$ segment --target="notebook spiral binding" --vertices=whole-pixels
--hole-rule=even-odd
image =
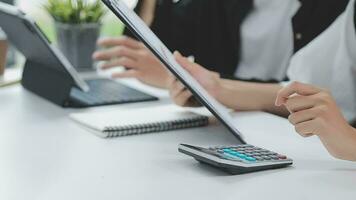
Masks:
[[[108,138],[125,136],[132,135],[136,135],[155,132],[161,132],[174,130],[188,128],[199,127],[208,125],[209,121],[209,118],[205,116],[200,116],[198,117],[192,117],[194,118],[180,120],[163,122],[157,123],[144,124],[136,125],[130,125],[118,127],[113,126],[109,127],[107,127],[104,131],[104,133],[106,133]]]

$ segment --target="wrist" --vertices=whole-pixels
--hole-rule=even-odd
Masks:
[[[345,149],[346,156],[345,154],[342,158],[343,159],[351,161],[356,161],[356,129],[352,127],[352,126],[348,124],[348,129],[346,139],[346,144],[344,145]]]
[[[171,86],[172,82],[175,82],[173,81],[177,79],[174,76],[168,72],[167,73],[163,73],[165,74],[161,77],[163,77],[162,84],[160,87],[160,88],[169,90]]]
[[[215,91],[214,98],[219,102],[223,104],[225,103],[223,103],[224,99],[224,93],[227,92],[223,90],[227,89],[223,87],[223,79],[219,79],[217,82]]]
[[[216,92],[215,96],[216,100],[225,106],[232,109],[236,109],[235,104],[233,99],[235,99],[236,92],[234,92],[234,87],[232,87],[227,79],[219,79],[216,90]]]
[[[281,88],[281,86],[274,84],[266,84],[252,83],[240,81],[231,80],[223,79],[221,82],[221,87],[219,91],[218,100],[226,106],[235,110],[244,111],[266,111],[277,114],[283,114],[284,110],[276,107],[274,104],[277,93]]]

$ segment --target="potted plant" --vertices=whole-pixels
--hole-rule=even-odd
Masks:
[[[54,19],[57,37],[57,43],[59,48],[77,70],[82,71],[93,69],[92,53],[95,51],[96,43],[100,33],[101,24],[101,20],[105,14],[105,11],[100,0],[91,1],[79,0],[48,0],[46,5],[44,6],[47,11],[52,17]]]

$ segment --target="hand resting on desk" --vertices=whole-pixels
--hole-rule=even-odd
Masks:
[[[339,159],[350,160],[356,161],[356,129],[350,126],[341,113],[334,99],[328,91],[306,84],[295,82],[281,90],[278,94],[276,102],[277,106],[285,105],[290,112],[289,121],[294,125],[297,132],[304,137],[315,135],[318,136],[330,154]]]

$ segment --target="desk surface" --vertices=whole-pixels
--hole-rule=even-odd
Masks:
[[[62,109],[26,91],[18,85],[0,89],[0,200],[76,200],[81,199],[85,200],[150,199],[250,199],[311,199],[356,199],[356,164],[332,159],[316,138],[305,139],[298,136],[286,120],[269,114],[256,112],[235,113],[236,126],[244,133],[245,138],[249,143],[283,153],[294,159],[295,163],[293,167],[282,169],[235,176],[231,176],[210,167],[200,164],[188,157],[177,152],[178,143],[187,143],[201,145],[234,144],[235,138],[221,126],[213,125],[209,127],[137,136],[108,139],[101,139],[83,129],[68,118],[68,114],[79,110]],[[155,105],[160,102],[86,109],[80,111],[89,112],[100,110]],[[156,93],[164,99],[159,103],[169,103],[164,92],[148,90]]]

